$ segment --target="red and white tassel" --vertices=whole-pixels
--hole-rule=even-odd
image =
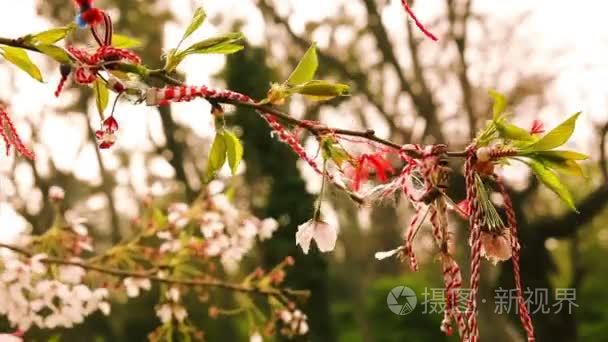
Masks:
[[[470,267],[471,271],[470,280],[470,293],[467,305],[467,322],[469,330],[469,342],[477,342],[479,338],[477,319],[477,295],[479,287],[481,259],[481,233],[479,204],[476,183],[476,173],[475,168],[476,152],[474,147],[468,147],[468,155],[465,162],[465,178],[467,198],[471,209],[471,214],[469,217],[471,228],[470,239],[469,243],[471,247],[471,256]]]
[[[404,242],[404,246],[403,253],[408,259],[411,270],[418,271],[419,267],[415,254],[413,250],[413,242],[417,232],[418,228],[422,223],[423,217],[420,209],[415,207],[416,213],[412,217],[405,233]]]
[[[323,175],[324,173],[319,167],[318,163],[311,157],[307,154],[304,148],[300,143],[294,134],[288,130],[275,119],[272,115],[268,114],[261,114],[263,118],[277,135],[279,139],[286,144],[303,160],[308,163],[311,168],[318,174]],[[325,177],[332,182],[334,182],[334,178],[331,174],[325,173]]]
[[[216,90],[203,85],[204,86],[173,86],[162,88],[148,88],[146,95],[146,104],[149,106],[162,106],[174,102],[183,102],[190,101],[196,98],[201,98],[209,100],[222,100],[235,101],[245,103],[253,103],[254,101],[248,96],[235,92],[227,90]]]
[[[434,41],[438,40],[436,36],[427,29],[418,19],[411,8],[406,0],[401,0],[402,5],[407,13],[412,19],[417,27],[428,37]]]
[[[497,185],[503,197],[505,213],[507,218],[508,224],[511,230],[511,245],[513,253],[512,258],[513,269],[514,275],[514,279],[518,301],[518,305],[520,320],[527,335],[528,342],[532,342],[535,341],[533,324],[523,294],[522,284],[520,270],[520,245],[518,241],[518,228],[515,213],[511,199],[504,184],[500,178],[496,176]]]
[[[6,154],[8,155],[10,151],[10,147],[14,146],[15,150],[21,155],[31,160],[35,160],[35,156],[34,152],[27,148],[22,141],[9,115],[5,106],[0,103],[0,133],[6,146]]]

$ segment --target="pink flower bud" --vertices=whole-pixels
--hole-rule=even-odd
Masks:
[[[498,234],[490,232],[481,231],[481,255],[485,257],[495,265],[500,261],[505,261],[511,258],[512,254],[512,249],[510,239],[510,230],[506,228],[502,234]]]
[[[118,124],[113,115],[112,115],[103,121],[103,127],[107,132],[112,133],[116,132],[118,129]]]
[[[59,202],[63,200],[65,196],[65,192],[61,187],[57,186],[51,186],[49,190],[49,199],[54,202]]]

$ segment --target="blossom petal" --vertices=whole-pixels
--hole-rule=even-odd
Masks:
[[[324,222],[319,221],[315,223],[314,228],[314,235],[313,237],[318,247],[321,252],[326,252],[333,251],[335,247],[337,239],[337,231],[335,228]]]
[[[403,248],[403,246],[401,246],[397,248],[392,250],[386,251],[380,251],[375,253],[375,255],[374,255],[377,260],[381,260],[392,257],[393,256],[400,252]]]
[[[499,262],[509,260],[512,256],[512,247],[510,243],[509,235],[508,229],[504,235],[498,234],[482,232],[481,237],[481,256],[485,257],[495,265]]]
[[[310,220],[298,226],[298,230],[296,233],[296,245],[300,245],[304,253],[307,254],[310,248],[310,244],[312,239],[315,232],[315,222]]]
[[[118,129],[118,124],[116,120],[113,116],[109,116],[108,118],[104,120],[103,125],[105,131],[109,133],[113,133],[117,131]]]

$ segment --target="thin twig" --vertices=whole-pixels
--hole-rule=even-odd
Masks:
[[[286,288],[279,289],[277,288],[262,288],[249,285],[230,283],[211,278],[212,279],[179,279],[159,276],[150,271],[132,271],[113,268],[108,268],[91,264],[83,261],[77,261],[51,257],[40,258],[40,262],[47,264],[74,266],[87,270],[122,278],[130,277],[135,278],[144,278],[161,283],[198,287],[206,287],[219,288],[238,292],[258,294],[264,296],[279,296],[288,295],[294,297],[300,297],[308,295],[306,291],[297,290]],[[29,258],[35,256],[32,252],[20,247],[4,243],[0,243],[0,248],[4,248]]]

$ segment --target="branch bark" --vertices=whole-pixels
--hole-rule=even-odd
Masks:
[[[541,237],[545,239],[550,237],[557,238],[563,238],[571,236],[588,223],[605,208],[608,203],[608,184],[603,184],[595,190],[584,199],[577,204],[580,213],[573,212],[569,212],[561,216],[553,218],[542,218],[535,224],[531,224],[530,231],[538,231]]]
[[[389,62],[393,67],[397,75],[402,90],[409,94],[414,104],[419,115],[426,119],[426,126],[425,130],[439,142],[443,142],[444,139],[437,113],[437,107],[434,102],[432,94],[427,91],[416,91],[411,87],[410,83],[407,79],[395,54],[387,32],[382,23],[382,20],[377,8],[376,1],[370,0],[362,0],[367,10],[369,19],[368,25],[376,39],[377,45],[385,60]]]
[[[77,261],[51,257],[45,257],[39,261],[46,264],[76,266],[86,270],[121,278],[131,277],[134,278],[145,278],[155,282],[198,287],[207,287],[224,289],[238,292],[251,293],[266,296],[276,296],[280,297],[286,295],[299,297],[308,296],[308,292],[286,288],[281,289],[277,288],[264,288],[243,284],[229,283],[212,278],[192,279],[179,279],[168,277],[161,277],[156,274],[158,270],[138,271],[131,271],[94,265],[83,261]],[[7,249],[29,258],[33,257],[34,253],[20,247],[0,242],[0,248]]]
[[[350,69],[346,64],[330,54],[324,52],[319,50],[317,54],[321,63],[328,66],[332,70],[336,72],[344,78],[353,82],[354,88],[364,95],[366,99],[380,114],[384,116],[388,125],[392,132],[407,137],[411,136],[411,132],[401,127],[397,126],[394,120],[398,115],[397,113],[390,113],[382,103],[380,96],[372,91],[367,82],[368,78],[364,72]],[[303,50],[307,49],[311,44],[311,42],[297,35],[291,28],[287,20],[276,13],[273,7],[269,5],[266,1],[262,0],[258,4],[260,9],[264,15],[277,24],[283,27],[291,39]]]
[[[447,0],[448,16],[450,27],[450,35],[456,46],[458,53],[459,64],[457,73],[462,92],[462,97],[468,120],[469,126],[469,138],[474,140],[476,129],[476,113],[472,99],[473,98],[471,83],[468,74],[468,64],[466,59],[467,25],[471,12],[472,1],[468,0],[463,4],[462,14],[459,15],[457,7],[456,1],[452,0]]]

